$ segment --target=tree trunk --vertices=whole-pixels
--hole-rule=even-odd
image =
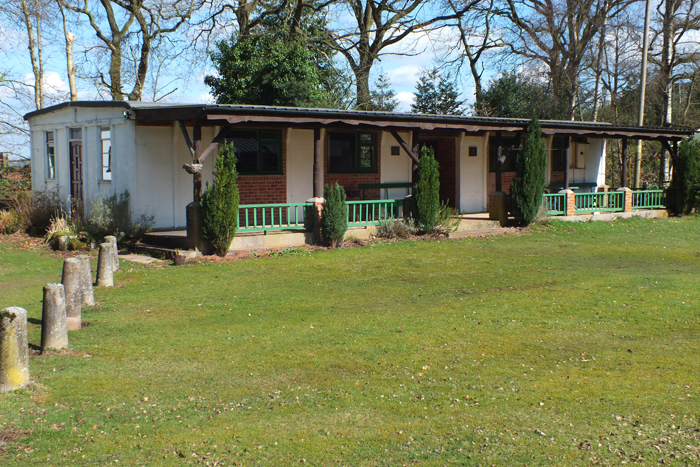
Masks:
[[[28,46],[33,73],[35,80],[34,86],[35,94],[34,96],[36,109],[43,109],[43,69],[41,53],[41,42],[36,40],[31,16],[35,16],[37,23],[37,35],[40,31],[39,22],[39,13],[37,9],[33,15],[30,11],[26,0],[21,0],[21,7],[25,22],[28,38]]]
[[[60,12],[62,16],[64,33],[66,44],[66,55],[67,73],[69,82],[70,98],[71,101],[78,101],[76,79],[76,74],[77,68],[74,64],[73,53],[73,47],[76,36],[69,31],[67,27],[66,18],[61,4],[57,1]]]

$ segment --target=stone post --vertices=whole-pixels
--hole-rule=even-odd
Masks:
[[[307,201],[313,203],[314,223],[314,233],[319,241],[321,237],[321,223],[324,200],[324,198],[320,197],[314,197]]]
[[[119,270],[120,268],[118,256],[118,247],[117,240],[115,236],[105,236],[104,241],[108,243],[112,246],[112,251],[113,271],[115,272]]]
[[[68,347],[68,334],[65,295],[65,287],[61,284],[52,283],[44,286],[43,291],[42,325],[41,336],[41,349],[42,353],[48,348],[59,349]]]
[[[628,187],[624,187],[616,190],[617,191],[625,192],[624,193],[624,212],[632,212],[632,206],[633,190]]]
[[[558,192],[566,195],[566,199],[565,216],[575,216],[575,194],[573,190],[565,189]]]
[[[68,330],[79,330],[81,327],[81,317],[83,297],[82,277],[81,268],[81,263],[80,259],[74,257],[64,260],[62,282],[65,289],[65,304],[67,319],[67,326]]]
[[[90,258],[88,255],[79,255],[76,257],[80,260],[81,266],[81,286],[83,290],[83,295],[82,306],[94,306],[95,304]]]
[[[0,313],[0,392],[12,391],[25,386],[30,382],[27,329],[27,313],[25,309],[17,307],[4,308]]]
[[[112,247],[110,243],[101,243],[99,251],[96,282],[95,285],[99,287],[110,287],[114,286],[113,277]]]
[[[498,220],[501,227],[505,226],[508,221],[508,195],[502,191],[497,191],[490,194],[488,199],[489,215],[489,220]]]

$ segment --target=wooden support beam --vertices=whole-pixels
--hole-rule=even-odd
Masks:
[[[314,128],[314,152],[313,175],[313,198],[319,198],[323,197],[324,184],[323,155],[323,141],[321,137],[321,128]]]
[[[496,162],[496,192],[502,192],[502,157],[503,153],[502,138],[502,134],[500,131],[496,133],[496,143],[497,147]]]
[[[194,161],[195,158],[195,152],[194,147],[190,138],[188,132],[184,123],[182,120],[178,120],[178,124],[184,137],[185,141],[190,152]]]
[[[193,140],[192,144],[193,146],[195,163],[200,164],[201,146],[201,125],[199,121],[195,119],[194,123],[193,134]],[[194,202],[200,202],[202,194],[202,176],[201,171],[194,174],[193,177]]]
[[[229,127],[226,126],[221,128],[219,132],[212,141],[212,142],[202,153],[199,158],[199,163],[204,163],[208,156],[218,149],[218,147],[222,140],[224,139]]]
[[[395,139],[413,161],[416,164],[418,164],[419,160],[418,156],[408,145],[401,137],[396,130],[392,129],[390,132]]]
[[[568,190],[570,185],[569,174],[570,159],[571,137],[569,137],[567,143],[567,147],[565,152],[564,169],[564,178],[563,189]]]
[[[628,186],[627,179],[628,152],[628,139],[623,137],[622,142],[622,152],[621,157],[622,155],[621,179],[621,184],[623,188]]]

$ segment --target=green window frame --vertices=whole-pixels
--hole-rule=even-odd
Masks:
[[[503,153],[506,154],[506,158],[501,167],[501,172],[515,172],[516,168],[515,162],[521,140],[511,136],[512,137],[501,137],[501,142],[503,149]],[[489,137],[489,171],[493,173],[497,172],[497,165],[498,147],[497,143],[498,139],[495,137]],[[514,148],[509,152],[510,147]]]
[[[569,138],[561,137],[554,137],[552,141],[551,154],[550,152],[551,167],[551,171],[561,172],[566,170],[566,154],[568,150],[569,144]]]
[[[282,146],[282,130],[270,130],[242,129],[240,130],[231,130],[226,137],[226,141],[234,144],[234,150],[237,160],[237,170],[239,175],[283,175]]]
[[[46,131],[45,134],[46,154],[47,162],[47,179],[56,179],[55,151],[55,135],[53,131]]]
[[[328,135],[328,173],[342,174],[345,173],[377,173],[377,134],[372,132],[330,132]]]

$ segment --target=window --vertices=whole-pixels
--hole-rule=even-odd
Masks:
[[[101,164],[102,168],[101,172],[102,181],[112,181],[111,156],[111,133],[109,127],[102,127],[100,130],[101,152]]]
[[[82,140],[82,128],[70,128],[69,131],[70,136],[70,140]]]
[[[55,154],[54,131],[45,133],[46,146],[47,166],[47,179],[55,179],[56,175],[55,162]]]
[[[376,133],[329,133],[329,158],[328,173],[354,173],[363,172],[376,173],[377,169],[376,142]]]
[[[237,170],[239,174],[244,175],[273,174],[282,174],[282,155],[281,132],[276,130],[245,130],[241,131],[232,131],[226,139],[228,142],[233,143],[237,162]]]
[[[551,157],[551,171],[566,171],[566,156],[569,145],[569,138],[555,137],[552,142]]]
[[[520,140],[518,140],[514,137],[502,137],[501,139],[502,149],[501,154],[506,157],[501,167],[501,172],[515,172],[516,168],[515,160],[519,150]],[[498,150],[497,137],[491,137],[489,141],[489,172],[497,172]]]

